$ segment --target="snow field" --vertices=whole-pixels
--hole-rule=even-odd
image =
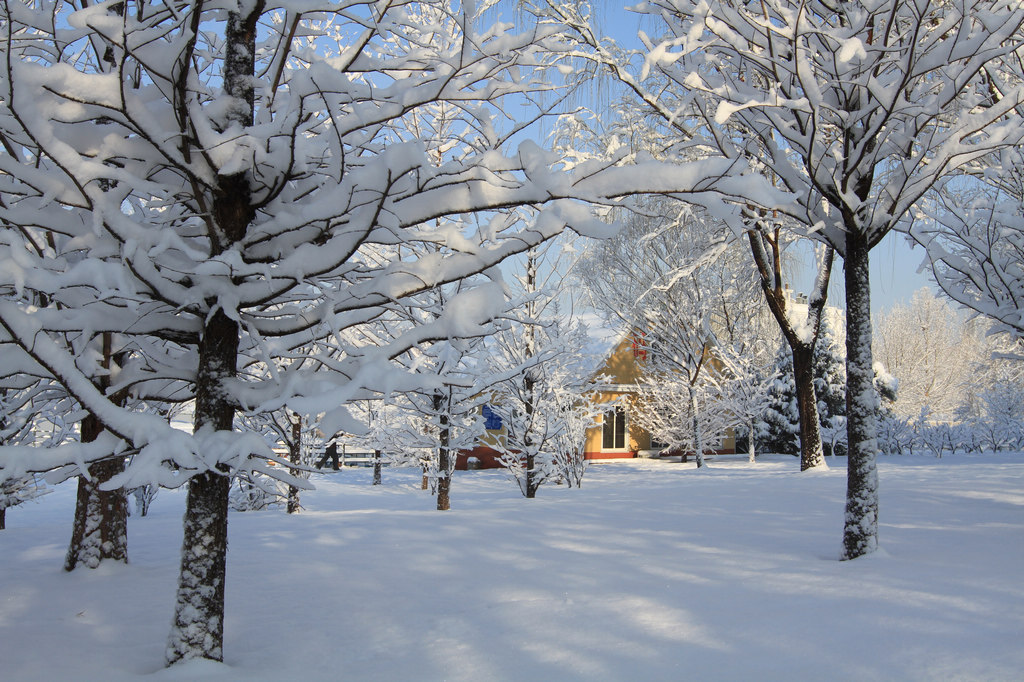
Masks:
[[[938,680],[1019,680],[1024,674],[1024,586],[1024,454],[881,458],[880,552],[858,560],[839,563],[846,460],[830,460],[831,469],[800,474],[796,457],[775,457],[750,466],[740,458],[713,461],[706,472],[685,464],[640,460],[592,465],[580,491],[545,485],[536,500],[525,500],[501,471],[456,472],[450,512],[436,512],[414,469],[385,469],[383,486],[371,487],[369,468],[316,476],[317,491],[303,493],[304,513],[290,516],[279,511],[231,513],[224,665],[201,661],[160,669],[173,609],[184,493],[162,490],[146,518],[131,517],[129,531],[130,566],[105,564],[95,571],[61,572],[74,504],[74,485],[8,512],[8,529],[0,533],[0,656],[9,680],[281,680]]]

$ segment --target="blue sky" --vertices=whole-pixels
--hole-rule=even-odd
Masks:
[[[908,301],[914,292],[924,287],[934,288],[928,269],[918,272],[925,257],[923,247],[911,248],[902,234],[889,233],[870,255],[872,314],[876,315],[891,308],[895,304]],[[808,293],[814,277],[814,263],[810,248],[794,250],[793,255],[805,263],[805,268],[797,267],[793,275],[792,288],[799,293]],[[837,257],[833,267],[828,298],[829,305],[845,309],[842,263],[842,259]]]
[[[872,306],[873,312],[890,308],[894,303],[907,302],[915,291],[923,287],[935,288],[928,269],[918,272],[925,257],[924,248],[919,246],[911,248],[903,235],[891,233],[871,252]]]

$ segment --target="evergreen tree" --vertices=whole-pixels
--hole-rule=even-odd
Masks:
[[[812,362],[814,382],[820,426],[823,432],[844,426],[846,413],[845,402],[846,378],[843,339],[835,317],[827,312],[822,317],[820,336],[815,348]],[[792,363],[792,355],[787,347],[780,345],[775,366],[777,377],[771,388],[769,405],[758,425],[757,433],[763,449],[768,451],[795,455],[799,453],[799,410]],[[830,446],[825,444],[826,453],[831,455]]]
[[[844,342],[838,317],[829,314],[827,309],[822,318],[819,340],[816,345],[813,360],[814,383],[822,434],[823,446],[826,455],[845,454],[846,398],[846,356]],[[841,451],[836,447],[840,439],[844,444]]]
[[[756,426],[757,439],[763,451],[795,455],[799,453],[799,412],[797,404],[792,355],[785,346],[780,345],[775,363],[776,377],[769,390],[768,406]]]

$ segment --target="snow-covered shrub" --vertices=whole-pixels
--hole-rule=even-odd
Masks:
[[[983,410],[982,442],[994,451],[1014,449],[1019,449],[1024,443],[1024,389],[1015,373],[1008,370],[1001,373],[996,382],[979,394]]]
[[[829,420],[827,424],[823,424],[821,428],[821,437],[826,454],[832,456],[845,456],[847,453],[847,441],[846,420],[845,416],[839,415],[833,415]]]
[[[970,424],[960,423],[955,423],[950,426],[950,441],[952,445],[953,454],[960,453],[965,454],[980,451],[980,444],[975,431]]]
[[[256,511],[280,507],[287,503],[288,486],[280,481],[260,474],[245,472],[239,472],[232,480],[229,496],[229,503],[232,510],[241,512]]]
[[[918,440],[923,450],[939,458],[943,457],[943,453],[954,453],[955,447],[951,435],[950,425],[943,423],[937,423],[933,424],[925,423],[920,429],[918,433]]]
[[[147,516],[151,504],[159,492],[159,486],[151,483],[146,485],[137,487],[130,491],[135,501],[135,513],[142,517]]]
[[[882,452],[888,454],[913,454],[915,442],[913,429],[910,420],[893,414],[883,414],[878,420],[878,432],[879,446]]]

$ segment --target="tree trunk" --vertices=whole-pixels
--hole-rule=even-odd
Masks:
[[[450,486],[451,476],[440,472],[438,479],[437,486],[437,500],[436,509],[440,511],[445,511],[450,510]]]
[[[296,414],[297,420],[291,423],[291,441],[289,444],[289,461],[294,464],[299,462],[301,454],[302,417]],[[288,485],[287,508],[287,514],[297,513],[301,508],[299,500],[299,489],[293,485]],[[298,477],[301,473],[299,469],[294,468],[290,468],[289,473],[293,476]]]
[[[825,465],[816,392],[814,385],[814,344],[791,345],[795,385],[799,416],[801,460],[801,472]]]
[[[755,425],[755,420],[751,418],[748,428],[748,462],[752,464],[756,462],[755,441],[754,433]]]
[[[877,396],[874,388],[871,337],[869,247],[862,237],[853,231],[847,234],[845,261],[845,278],[847,309],[847,397],[848,461],[847,491],[842,560],[853,559],[876,550],[878,545],[878,480],[876,461],[878,451],[876,415]]]
[[[99,487],[124,470],[124,461],[121,457],[95,463],[88,467],[89,477],[79,476],[72,533],[63,569],[70,572],[80,565],[95,569],[105,559],[127,563],[127,526],[128,506],[126,493],[123,489],[103,490]],[[100,423],[91,413],[83,418],[81,425],[81,442],[94,442],[102,431]]]
[[[183,659],[204,658],[223,661],[224,590],[226,573],[228,507],[230,480],[226,471],[212,470],[194,476],[189,482],[184,523],[184,535],[174,620],[166,652],[167,665]],[[199,370],[196,383],[195,430],[212,427],[217,430],[231,430],[235,410],[222,389],[222,382],[235,374],[239,341],[239,326],[219,309],[208,321],[199,349]]]
[[[382,485],[382,471],[381,450],[374,450],[373,475],[373,481],[372,485]]]
[[[695,457],[697,468],[701,468],[705,465],[704,456],[704,446],[703,435],[700,426],[697,395],[695,387],[691,384],[689,386],[689,398],[692,421],[692,435],[695,451]]]
[[[6,507],[0,509],[0,530],[5,530]]]
[[[170,665],[181,659],[202,658],[223,661],[224,586],[226,575],[227,529],[230,480],[225,465],[217,464],[190,480],[184,520],[184,535],[174,619],[166,652],[166,663]],[[207,318],[199,346],[196,380],[194,430],[232,431],[235,411],[223,383],[237,374],[240,325],[219,309]],[[228,120],[243,127],[253,125],[256,25],[266,3],[261,0],[237,4],[247,12],[228,11],[225,29],[224,91],[233,101],[228,113]],[[212,256],[220,255],[243,239],[256,214],[245,171],[229,175],[218,175],[207,227]],[[212,310],[216,301],[207,300]]]
[[[531,452],[526,455],[526,484],[525,497],[529,499],[535,498],[539,486],[537,482],[536,459],[536,454]]]
[[[223,631],[226,566],[229,479],[226,475],[209,471],[193,477],[189,482],[184,524],[184,538],[174,620],[166,652],[166,660],[169,665],[183,659],[204,658],[223,661]]]
[[[532,373],[533,369],[528,369],[523,377],[524,387],[524,394],[525,430],[523,443],[526,454],[525,489],[525,498],[534,499],[540,484],[536,467],[536,452],[533,451],[532,432],[535,407],[535,389],[536,381]],[[527,307],[530,323],[525,328],[525,358],[533,358],[536,353],[536,307],[535,302],[531,300]],[[528,255],[526,271],[526,291],[532,293],[537,291],[537,275],[538,255],[536,249],[531,249]]]
[[[526,451],[526,498],[531,500],[537,497],[537,489],[541,487],[537,467],[537,454],[534,450],[534,437],[529,433],[534,426],[534,411],[536,410],[534,388],[537,384],[537,380],[530,374],[533,370],[528,370],[523,380],[523,384],[526,390],[526,400],[523,407],[526,415],[526,432],[523,436],[522,441]],[[528,330],[530,348],[529,352],[531,357],[534,352],[531,347],[534,342],[534,327],[530,326]]]
[[[779,325],[793,356],[795,388],[798,402],[801,449],[801,471],[825,465],[821,439],[820,420],[813,380],[813,355],[820,329],[821,316],[825,306],[835,250],[830,246],[825,248],[808,302],[807,326],[810,332],[809,340],[795,328],[787,313],[789,302],[783,284],[780,239],[780,227],[771,230],[756,228],[748,232],[753,258],[758,269],[761,283],[769,308]]]
[[[89,465],[87,470],[88,476],[79,476],[72,534],[65,560],[64,571],[72,571],[80,564],[96,569],[102,560],[109,559],[127,563],[127,526],[128,508],[127,493],[124,489],[110,490],[101,490],[102,485],[124,471],[126,461],[122,458],[114,458]],[[80,425],[81,443],[95,442],[103,431],[103,426],[93,414],[86,414]],[[114,362],[113,340],[111,334],[104,333],[101,340],[102,348],[102,367],[109,373]],[[105,391],[110,385],[108,373],[99,377],[99,388]],[[124,393],[112,396],[112,400],[119,405],[124,405]]]
[[[442,396],[435,394],[434,399],[435,410],[439,410],[439,423],[440,427],[439,438],[438,475],[437,490],[437,510],[446,511],[450,509],[451,464],[449,416],[446,412],[440,412],[441,407],[446,404]]]

